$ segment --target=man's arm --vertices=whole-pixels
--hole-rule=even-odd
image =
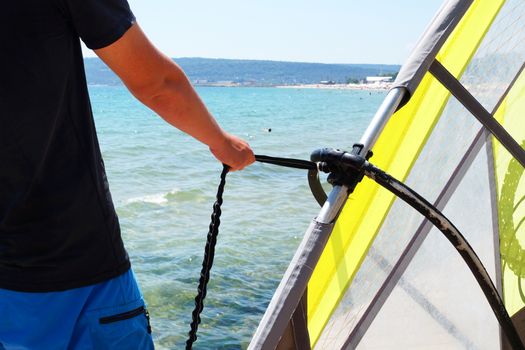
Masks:
[[[232,170],[239,170],[252,163],[255,159],[249,144],[237,137],[226,133],[217,123],[213,117],[208,111],[180,67],[154,47],[142,31],[136,22],[119,40],[104,48],[95,50],[96,54],[117,74],[135,97],[158,114],[169,123],[207,145],[215,157],[220,161],[230,166]]]

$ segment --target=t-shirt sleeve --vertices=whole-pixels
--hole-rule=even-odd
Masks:
[[[135,18],[129,6],[127,0],[65,0],[73,25],[83,42],[91,49],[99,49],[107,46],[118,40],[135,22]]]

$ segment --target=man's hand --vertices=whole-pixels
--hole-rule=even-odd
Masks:
[[[255,161],[254,155],[248,143],[236,136],[225,133],[224,137],[221,142],[218,142],[216,146],[210,146],[210,150],[215,157],[221,162],[228,165],[231,171],[241,170]]]
[[[132,94],[144,104],[153,110],[169,123],[207,145],[215,157],[223,163],[228,165],[233,171],[242,169],[255,161],[254,155],[248,143],[224,131],[209,112],[178,65],[155,48],[142,31],[136,22],[120,39],[108,46],[95,51],[98,56],[120,77]]]

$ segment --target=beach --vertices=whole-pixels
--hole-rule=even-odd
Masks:
[[[360,84],[356,84],[350,83],[352,84],[308,84],[286,85],[276,86],[276,88],[309,89],[349,90],[380,91],[389,90],[395,85],[392,83],[382,83]]]
[[[320,83],[316,84],[301,84],[279,85],[260,85],[252,83],[226,82],[208,82],[204,83],[200,82],[194,82],[193,85],[197,87],[226,87],[230,88],[237,87],[255,87],[270,88],[293,89],[313,89],[336,90],[353,90],[376,91],[386,91],[391,89],[395,84],[391,82],[367,83],[359,83],[341,84],[337,83],[331,84],[324,84]]]

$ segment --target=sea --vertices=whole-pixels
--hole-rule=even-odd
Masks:
[[[151,111],[136,101],[123,86],[89,86],[96,126],[113,198],[119,218],[126,247],[150,312],[156,349],[183,349],[188,336],[209,224],[222,166],[203,145],[169,125]],[[194,349],[246,349],[251,338],[308,225],[320,209],[309,189],[306,171],[256,163],[243,170],[227,175],[221,220],[214,261]],[[248,141],[256,154],[306,159],[318,148],[331,147],[349,150],[360,138],[386,93],[382,91],[284,88],[197,87],[198,92],[210,111],[224,129]],[[326,192],[331,185],[325,184]]]

